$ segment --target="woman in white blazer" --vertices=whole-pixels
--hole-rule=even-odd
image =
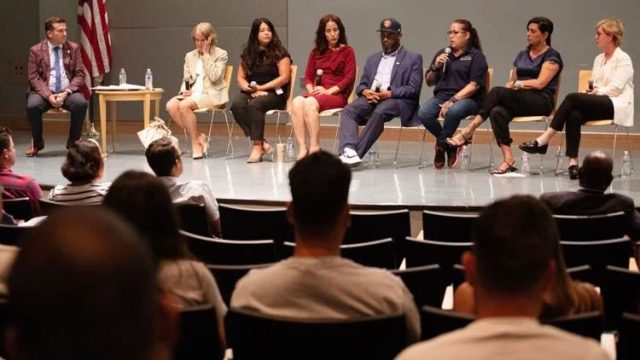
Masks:
[[[190,33],[197,49],[187,52],[185,58],[183,80],[179,95],[174,97],[167,102],[166,109],[174,121],[189,133],[191,139],[193,159],[201,159],[206,154],[209,140],[204,134],[198,132],[194,110],[199,109],[209,109],[215,106],[226,104],[228,100],[228,84],[225,83],[224,78],[228,56],[226,51],[215,46],[217,41],[217,34],[210,23],[203,22],[196,25]]]
[[[617,19],[607,19],[597,22],[595,40],[597,45],[603,52],[595,58],[589,87],[585,93],[574,93],[567,95],[555,114],[549,128],[535,140],[520,144],[520,149],[530,153],[546,153],[550,139],[566,125],[566,155],[569,159],[569,174],[571,179],[578,179],[578,162],[577,158],[580,139],[581,125],[590,120],[605,119],[613,119],[615,124],[627,127],[633,126],[634,104],[633,81],[633,66],[630,56],[619,48],[624,32],[623,23]]]

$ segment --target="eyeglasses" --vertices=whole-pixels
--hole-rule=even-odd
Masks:
[[[445,33],[449,36],[453,34],[454,35],[458,35],[458,34],[467,32],[468,31],[460,30],[450,30]]]

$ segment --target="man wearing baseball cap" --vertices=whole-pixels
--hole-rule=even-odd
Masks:
[[[403,125],[411,123],[417,111],[420,92],[422,85],[422,55],[407,50],[401,43],[402,33],[400,22],[393,18],[386,18],[381,21],[379,31],[382,50],[368,57],[360,82],[357,86],[356,91],[359,97],[344,108],[340,124],[340,158],[344,163],[354,166],[360,165],[362,158],[384,130],[384,123],[389,121],[399,116]],[[360,136],[358,131],[358,125],[366,125],[364,130]]]

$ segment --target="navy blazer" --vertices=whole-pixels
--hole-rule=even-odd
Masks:
[[[421,55],[408,50],[402,45],[398,51],[395,64],[392,69],[391,79],[390,83],[392,98],[399,100],[400,108],[400,117],[403,125],[412,124],[418,108],[420,93],[422,87],[423,77],[423,63]],[[357,96],[362,96],[362,92],[366,89],[370,89],[373,83],[380,62],[383,54],[381,51],[368,57],[364,69],[360,82],[356,89]]]

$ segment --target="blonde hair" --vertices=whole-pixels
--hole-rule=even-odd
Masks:
[[[194,27],[191,32],[191,36],[194,41],[197,33],[201,34],[203,36],[207,39],[210,37],[212,38],[212,43],[211,41],[212,46],[217,44],[217,35],[214,28],[213,27],[210,23],[206,22],[201,22],[194,26]]]
[[[613,40],[616,46],[620,46],[624,35],[624,27],[620,19],[603,19],[596,24],[595,29],[600,30],[606,34],[613,37]]]

